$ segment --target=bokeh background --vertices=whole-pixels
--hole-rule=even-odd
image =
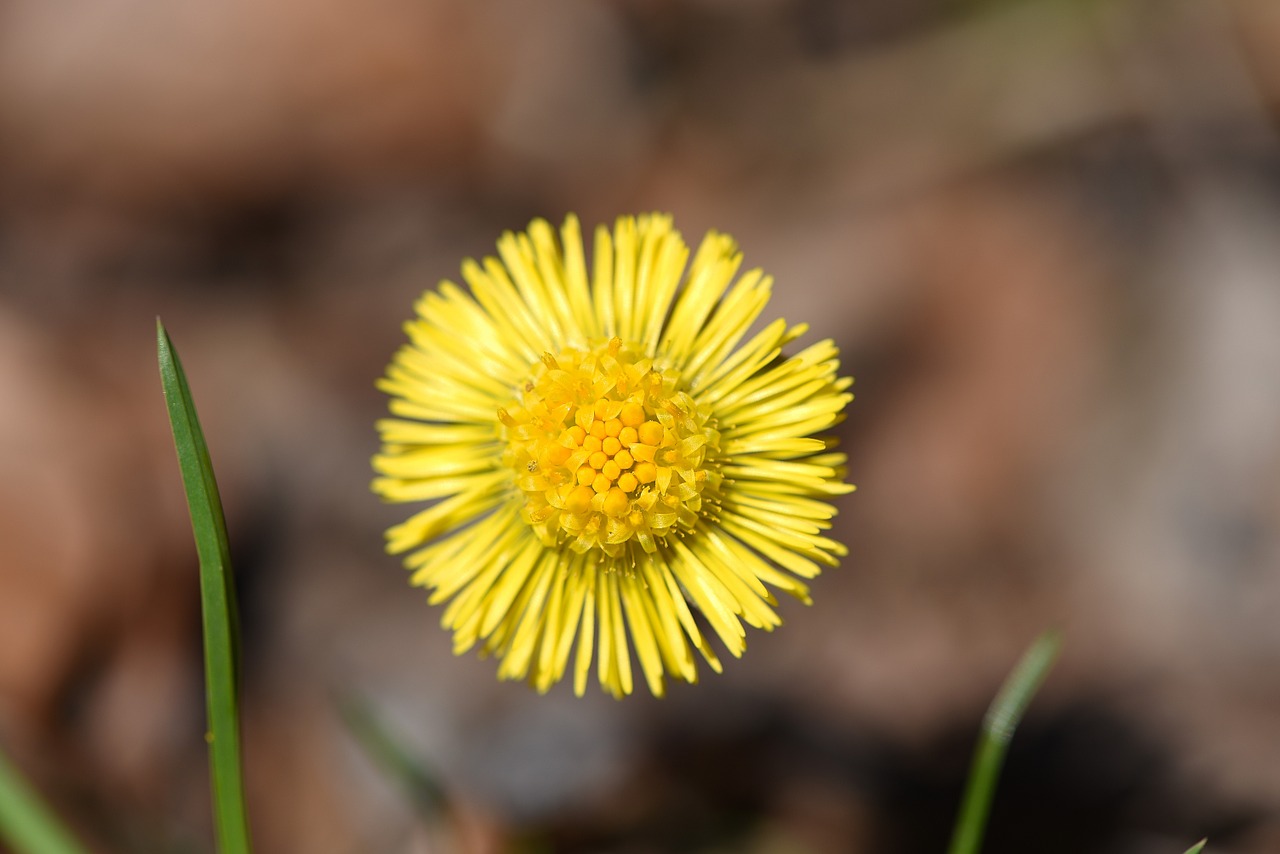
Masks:
[[[1269,0],[609,0],[293,0],[0,2],[0,743],[98,852],[211,851],[194,551],[154,363],[154,317],[162,315],[186,363],[223,489],[242,599],[247,774],[254,830],[261,852],[933,852],[943,850],[981,712],[1017,655],[1044,628],[1062,628],[1066,651],[1015,742],[992,821],[988,852],[1179,852],[1207,833],[1214,854],[1280,851],[1280,3]],[[670,212],[691,242],[713,227],[738,237],[747,260],[778,279],[772,312],[838,341],[858,396],[841,428],[858,493],[841,500],[837,529],[851,556],[816,582],[812,608],[786,601],[780,631],[751,635],[746,657],[665,699],[545,696],[495,680],[493,662],[453,657],[439,617],[381,547],[381,531],[409,511],[377,503],[366,487],[384,402],[372,385],[398,344],[414,297],[534,217],[578,212],[587,225],[654,208]],[[368,759],[338,710],[354,701],[384,722],[448,793],[448,809],[433,818]]]

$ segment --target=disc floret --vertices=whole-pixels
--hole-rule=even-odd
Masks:
[[[721,479],[718,470],[719,434],[681,386],[680,373],[627,346],[616,336],[598,347],[544,354],[512,405],[497,410],[507,441],[504,462],[514,470],[516,485],[526,498],[522,515],[548,547],[563,544],[580,554],[596,548],[609,557],[620,557],[635,543],[651,554],[669,536],[691,531],[705,509],[716,502]]]

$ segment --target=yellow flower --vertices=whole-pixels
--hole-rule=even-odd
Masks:
[[[830,438],[811,438],[842,420],[851,379],[838,377],[837,348],[827,339],[786,357],[781,350],[808,328],[776,320],[738,346],[769,300],[771,279],[756,269],[737,278],[741,257],[732,238],[711,231],[688,265],[689,250],[667,215],[619,218],[613,231],[598,227],[589,271],[577,218],[567,217],[558,238],[549,223],[535,219],[526,233],[502,235],[497,258],[463,262],[466,289],[447,281],[421,297],[403,345],[377,386],[390,395],[393,418],[378,422],[383,449],[374,459],[374,491],[389,501],[435,502],[387,532],[389,553],[407,552],[413,583],[430,589],[431,604],[447,602],[442,624],[454,632],[457,654],[476,646],[501,658],[499,677],[527,680],[542,692],[562,678],[574,656],[574,691],[582,695],[594,656],[600,684],[617,698],[633,690],[632,648],[651,693],[663,695],[665,674],[696,682],[695,648],[718,673],[722,667],[701,626],[709,626],[734,657],[746,648],[743,623],[769,631],[780,622],[769,586],[809,602],[806,580],[847,551],[823,534],[835,512],[827,498],[853,490],[842,482],[845,459]]]

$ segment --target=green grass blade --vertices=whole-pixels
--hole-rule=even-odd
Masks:
[[[1194,845],[1185,852],[1185,854],[1201,854],[1207,844],[1207,837]]]
[[[219,849],[226,854],[247,854],[251,849],[243,792],[237,695],[238,691],[238,655],[234,589],[224,517],[208,451],[181,363],[164,327],[157,318],[157,343],[160,374],[193,528],[199,562],[205,657],[208,733],[215,819]]]
[[[84,850],[58,821],[16,769],[0,754],[0,840],[18,854],[83,854]]]
[[[974,755],[960,811],[949,849],[949,854],[975,854],[979,852],[995,788],[1012,736],[1028,705],[1047,675],[1060,649],[1061,639],[1057,632],[1049,632],[1040,636],[1027,651],[1002,686],[986,715],[981,736]]]
[[[445,789],[437,777],[374,712],[367,702],[357,697],[348,697],[339,701],[339,710],[346,727],[371,761],[386,778],[401,790],[415,810],[428,826],[438,822],[448,812],[449,802]]]

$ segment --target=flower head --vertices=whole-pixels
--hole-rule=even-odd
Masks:
[[[463,262],[467,290],[449,281],[422,296],[405,328],[409,338],[377,385],[391,396],[391,418],[377,423],[383,442],[372,489],[389,501],[434,502],[387,532],[389,552],[406,553],[414,584],[429,588],[431,604],[449,602],[442,616],[460,654],[476,645],[501,658],[500,677],[525,678],[544,692],[573,666],[575,692],[582,695],[594,657],[601,686],[618,698],[633,691],[632,648],[651,693],[662,695],[665,674],[696,682],[695,649],[716,672],[722,669],[705,627],[736,657],[745,649],[744,623],[767,631],[780,624],[770,587],[809,602],[806,580],[846,551],[823,534],[835,512],[827,499],[853,489],[842,481],[845,458],[822,433],[842,419],[851,379],[838,377],[837,349],[824,340],[787,357],[782,350],[807,329],[775,320],[741,343],[770,298],[771,279],[756,269],[738,277],[741,257],[732,238],[711,231],[689,264],[689,249],[666,215],[619,218],[613,231],[598,227],[589,271],[577,218],[568,217],[559,235],[542,219],[498,241],[499,258]]]

